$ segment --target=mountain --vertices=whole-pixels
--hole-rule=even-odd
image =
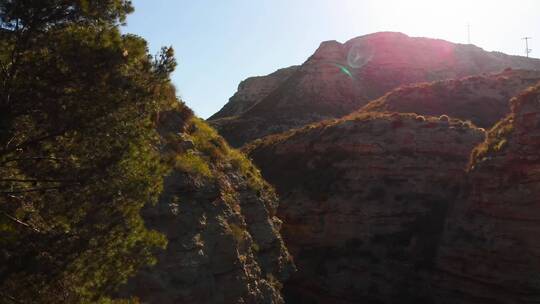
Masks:
[[[464,177],[471,150],[484,139],[484,132],[470,124],[444,116],[438,117],[425,117],[414,114],[380,113],[359,113],[342,119],[322,122],[255,141],[245,148],[268,181],[275,186],[281,199],[277,214],[284,221],[283,236],[298,268],[298,272],[284,284],[288,303],[399,303],[425,303],[424,277],[428,275],[435,262],[438,240],[442,233],[447,210],[459,192],[459,183]]]
[[[313,55],[299,67],[295,67],[260,78],[255,82],[246,82],[223,109],[211,117],[210,122],[231,145],[240,146],[252,140],[329,118],[337,118],[357,110],[372,100],[380,97],[396,87],[407,84],[457,78],[484,73],[500,72],[509,67],[519,69],[540,70],[540,60],[518,56],[511,56],[497,52],[488,52],[473,45],[456,44],[442,40],[410,37],[402,33],[388,32],[381,32],[355,38],[343,43],[332,41],[323,42]],[[237,96],[254,96],[244,99]],[[253,94],[249,92],[264,92],[260,94]],[[265,84],[268,77],[270,85]]]
[[[508,115],[510,111],[510,99],[522,91],[540,81],[540,71],[518,70],[508,69],[501,73],[495,74],[486,74],[459,79],[409,85],[400,87],[369,103],[360,110],[366,112],[391,112],[414,113],[421,115],[447,115],[464,120],[469,120],[478,126],[485,128],[490,128],[496,123]]]
[[[282,223],[276,216],[278,201],[273,188],[262,179],[258,170],[238,151],[230,148],[220,136],[203,121],[180,109],[160,113],[159,132],[163,141],[162,153],[165,160],[173,169],[165,179],[164,189],[157,205],[145,207],[142,214],[147,226],[165,235],[169,241],[166,250],[155,252],[157,263],[138,272],[121,291],[120,296],[137,297],[144,303],[283,303],[281,292],[281,282],[294,272],[294,265],[279,232]]]

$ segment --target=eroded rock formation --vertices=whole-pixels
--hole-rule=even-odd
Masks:
[[[446,117],[425,117],[412,114],[363,113],[338,120],[328,121],[259,140],[248,146],[247,150],[267,180],[275,186],[282,200],[277,214],[284,220],[283,235],[298,267],[298,273],[286,282],[285,289],[290,303],[357,303],[363,301],[369,303],[398,303],[420,303],[429,298],[429,290],[423,285],[433,266],[448,207],[459,192],[459,182],[463,179],[471,150],[484,139],[484,132],[469,124]]]

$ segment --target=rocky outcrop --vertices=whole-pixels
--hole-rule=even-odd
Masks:
[[[283,200],[277,212],[284,221],[283,235],[298,265],[298,272],[285,282],[285,296],[289,303],[472,303],[536,303],[540,301],[540,265],[537,261],[540,251],[537,237],[540,228],[540,85],[526,91],[511,101],[511,113],[492,128],[482,144],[484,132],[471,124],[449,118],[445,115],[436,118],[408,114],[359,112],[338,120],[327,121],[255,141],[245,148],[268,180],[275,185]]]
[[[287,80],[298,68],[298,66],[291,66],[291,67],[280,69],[268,75],[264,76],[251,77],[246,79],[239,84],[237,91],[229,100],[220,111],[217,112],[208,119],[211,120],[216,120],[222,118],[237,116],[245,112],[267,96]]]
[[[137,276],[131,279],[122,291],[123,295],[138,297],[144,303],[166,304],[171,303],[283,303],[280,283],[294,271],[294,265],[279,233],[281,222],[276,216],[277,200],[272,188],[262,180],[258,171],[240,152],[232,149],[208,125],[196,118],[186,118],[175,110],[160,115],[160,130],[164,143],[163,152],[165,159],[174,168],[165,180],[164,190],[157,205],[147,207],[143,213],[146,225],[162,233],[168,238],[168,245],[165,251],[156,252],[157,264],[139,272]]]
[[[447,115],[464,120],[469,120],[478,126],[485,128],[490,128],[510,113],[510,99],[522,91],[540,81],[540,71],[518,70],[508,69],[498,74],[472,76],[455,80],[448,80],[418,84],[400,87],[371,102],[359,111],[372,112],[390,112],[413,113],[421,115]]]
[[[409,37],[400,33],[384,32],[358,37],[343,43],[333,41],[323,42],[318,49],[307,61],[297,68],[278,86],[271,92],[248,108],[242,113],[234,112],[236,116],[226,117],[210,121],[232,146],[240,146],[249,141],[271,134],[280,133],[290,129],[326,119],[340,117],[359,109],[371,100],[378,98],[396,87],[406,84],[456,78],[483,73],[499,72],[506,68],[540,69],[540,60],[485,51],[472,45],[456,44],[441,40]]]
[[[512,113],[488,132],[487,141],[475,149],[472,159],[468,176],[468,188],[454,206],[450,214],[437,260],[438,273],[433,280],[437,285],[439,303],[540,303],[540,297],[540,243],[538,239],[540,226],[540,85],[527,91],[512,101]]]
[[[447,210],[459,192],[459,182],[463,179],[470,152],[484,137],[484,132],[469,124],[443,116],[439,117],[425,117],[411,114],[361,113],[344,119],[328,121],[258,140],[245,148],[269,182],[275,185],[281,199],[278,216],[284,220],[283,235],[298,267],[298,272],[285,283],[285,293],[290,303],[425,303],[431,294],[425,283],[433,268]]]

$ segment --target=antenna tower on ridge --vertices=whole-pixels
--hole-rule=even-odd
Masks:
[[[467,23],[467,28],[468,40],[468,44],[471,44],[470,28],[470,23]]]
[[[532,51],[532,49],[529,49],[528,44],[528,40],[532,39],[532,37],[525,37],[521,39],[524,40],[525,40],[526,47],[525,49],[526,57],[529,57],[529,55]]]

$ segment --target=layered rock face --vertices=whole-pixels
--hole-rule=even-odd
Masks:
[[[288,277],[294,270],[294,265],[279,233],[281,222],[276,216],[277,200],[272,188],[260,178],[260,174],[242,154],[232,149],[205,123],[195,118],[190,118],[188,124],[178,111],[161,114],[160,131],[164,141],[163,151],[165,158],[174,168],[165,181],[164,190],[158,205],[147,207],[142,214],[148,226],[164,234],[168,240],[167,250],[156,253],[157,264],[138,273],[122,291],[123,295],[138,297],[144,303],[164,304],[169,303],[283,303],[280,282]]]
[[[485,128],[490,128],[509,114],[510,110],[509,100],[522,91],[540,81],[540,71],[518,70],[509,69],[499,74],[472,76],[456,80],[447,80],[400,87],[371,102],[359,111],[372,112],[391,112],[414,113],[421,115],[447,115],[464,120],[471,120],[475,125]]]
[[[380,97],[391,90],[401,85],[422,82],[456,78],[488,72],[499,72],[508,67],[530,69],[540,69],[540,60],[485,51],[472,45],[455,44],[441,40],[422,38],[412,38],[400,33],[382,32],[355,38],[343,44],[335,41],[323,42],[315,53],[302,65],[294,69],[290,75],[262,99],[258,100],[262,94],[243,102],[248,106],[243,106],[244,112],[233,111],[236,116],[225,117],[222,113],[233,105],[226,105],[219,115],[220,119],[210,121],[232,146],[238,146],[265,135],[278,133],[324,119],[340,117],[359,109],[369,101]]]
[[[536,86],[512,101],[513,112],[489,132],[486,142],[474,150],[468,180],[468,189],[456,203],[449,218],[437,261],[438,274],[434,279],[437,285],[439,303],[540,303],[540,243],[538,238],[540,227],[540,86]]]
[[[419,116],[412,114],[363,113],[343,119],[324,122],[255,141],[246,148],[256,164],[260,167],[264,177],[275,186],[282,200],[277,214],[284,220],[283,235],[299,270],[285,285],[285,293],[289,303],[409,303],[423,303],[430,298],[430,291],[425,282],[433,267],[448,207],[459,192],[458,182],[463,179],[470,152],[484,137],[484,132],[469,124],[443,116],[439,118]]]
[[[226,105],[219,111],[210,117],[209,120],[216,120],[222,118],[232,117],[237,116],[245,112],[257,103],[269,95],[273,91],[286,81],[298,68],[298,66],[291,66],[291,67],[280,69],[268,75],[264,76],[250,77],[240,83],[236,93],[231,97]]]

